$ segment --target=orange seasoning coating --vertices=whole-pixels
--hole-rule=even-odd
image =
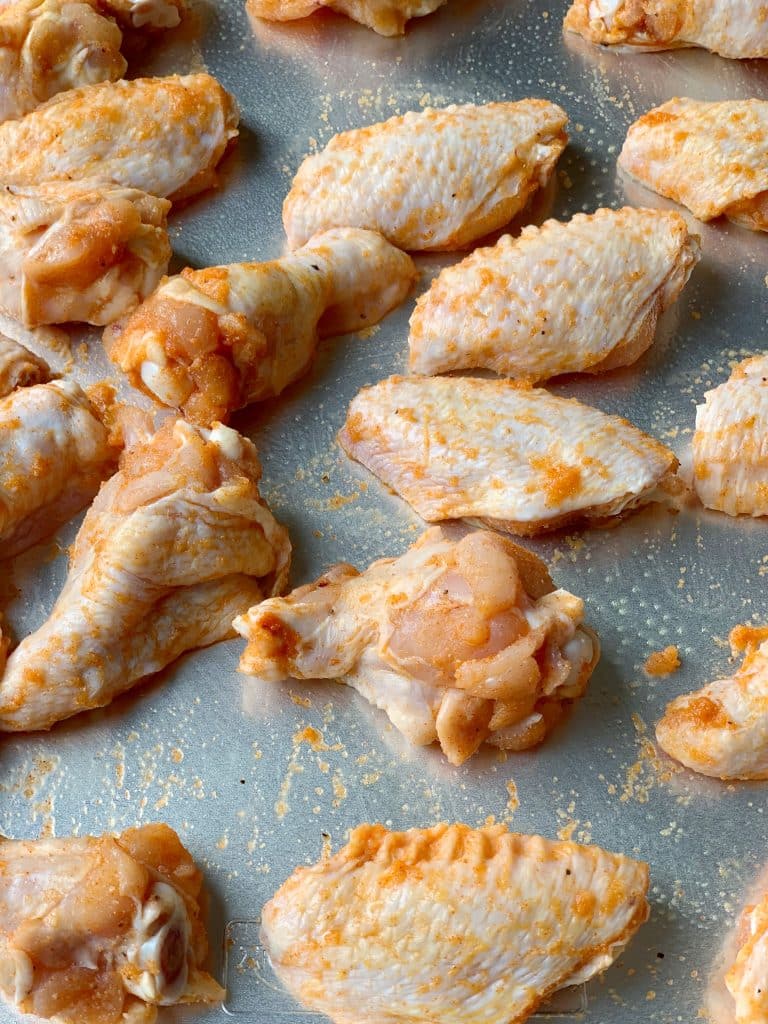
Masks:
[[[671,674],[677,671],[681,665],[678,648],[674,645],[670,645],[661,650],[652,652],[646,660],[644,667],[645,672],[649,675],[654,676],[663,676]]]

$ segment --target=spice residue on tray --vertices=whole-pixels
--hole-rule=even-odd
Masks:
[[[674,645],[670,645],[661,650],[652,652],[646,660],[644,664],[644,670],[648,675],[655,676],[663,676],[671,674],[677,671],[681,665],[678,648]]]

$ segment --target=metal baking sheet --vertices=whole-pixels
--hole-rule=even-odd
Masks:
[[[587,988],[585,1018],[592,1024],[694,1021],[706,1002],[722,942],[766,855],[765,785],[724,785],[681,771],[653,748],[653,726],[669,698],[731,670],[725,637],[733,624],[765,617],[768,535],[765,522],[731,521],[692,504],[679,514],[647,510],[615,529],[533,541],[559,584],[586,598],[589,622],[600,632],[604,652],[586,698],[542,748],[516,756],[484,751],[457,770],[432,749],[412,750],[381,714],[339,684],[266,686],[237,675],[238,640],[190,656],[102,712],[78,716],[47,734],[2,738],[0,749],[0,831],[15,837],[93,832],[163,819],[176,828],[208,875],[213,961],[221,979],[227,930],[228,1012],[241,1021],[316,1022],[259,976],[257,924],[262,904],[295,866],[341,845],[350,826],[371,819],[399,829],[454,818],[475,825],[496,820],[523,831],[596,843],[646,859],[652,866],[652,917],[614,967]],[[704,98],[768,96],[761,62],[730,62],[696,51],[642,55],[606,53],[560,33],[567,0],[452,0],[438,13],[413,24],[404,39],[384,39],[333,14],[286,26],[250,26],[240,0],[196,7],[200,24],[145,59],[151,72],[207,67],[237,96],[244,114],[240,142],[223,169],[222,188],[172,215],[172,235],[179,266],[275,257],[284,247],[279,208],[300,158],[337,131],[431,104],[540,96],[559,102],[570,115],[571,142],[535,215],[565,217],[603,205],[670,205],[616,177],[615,160],[630,121],[675,94]],[[248,411],[234,423],[257,441],[264,461],[263,493],[295,542],[294,584],[310,580],[337,559],[358,564],[402,552],[423,526],[407,507],[343,455],[333,439],[358,388],[404,368],[409,301],[378,328],[324,343],[311,373],[279,399]],[[570,380],[553,388],[629,418],[685,456],[701,393],[727,377],[731,362],[764,348],[768,240],[736,227],[693,223],[703,238],[704,257],[650,352],[633,368],[592,380]],[[18,638],[42,622],[63,579],[77,522],[3,572],[9,621]],[[112,373],[93,334],[73,346],[74,377],[87,381]],[[648,679],[641,667],[649,653],[672,642],[680,647],[683,668],[666,679]],[[423,288],[447,259],[420,259]],[[224,1020],[219,1007],[171,1019]]]

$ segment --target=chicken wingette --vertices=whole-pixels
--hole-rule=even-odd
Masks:
[[[409,19],[428,15],[445,4],[448,0],[247,0],[246,8],[251,16],[273,21],[291,21],[308,17],[316,11],[325,8],[341,13],[385,36],[402,35]]]

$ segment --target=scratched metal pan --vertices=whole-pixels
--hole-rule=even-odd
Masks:
[[[350,826],[373,819],[397,829],[455,819],[478,825],[496,819],[522,831],[592,842],[648,860],[652,871],[652,916],[618,963],[584,992],[570,993],[557,1012],[583,1011],[590,1024],[694,1021],[707,999],[721,944],[766,855],[766,788],[758,784],[722,785],[677,769],[653,748],[653,726],[668,699],[730,670],[725,636],[734,624],[765,615],[768,527],[762,522],[730,521],[693,505],[677,515],[647,510],[614,529],[532,542],[559,584],[586,598],[589,622],[602,636],[603,655],[585,699],[543,747],[524,754],[481,753],[456,770],[433,749],[411,750],[380,713],[338,684],[256,686],[236,674],[239,640],[188,656],[157,679],[103,711],[80,716],[46,734],[3,738],[0,748],[0,831],[18,837],[95,833],[160,819],[176,828],[208,875],[214,966],[230,987],[227,1004],[193,1016],[207,1024],[228,1011],[244,1021],[304,1024],[313,1020],[275,987],[258,948],[259,908],[293,868],[341,845]],[[239,99],[244,120],[239,145],[225,165],[222,188],[172,216],[172,235],[178,261],[196,266],[274,256],[282,251],[281,202],[301,157],[336,132],[430,104],[540,96],[559,102],[570,115],[571,141],[538,215],[565,217],[603,205],[667,203],[616,177],[615,160],[629,122],[667,97],[768,97],[768,80],[762,62],[733,63],[701,52],[639,55],[607,53],[560,34],[566,0],[451,0],[441,12],[413,24],[403,39],[384,39],[339,17],[323,14],[294,25],[251,27],[240,0],[220,0],[200,14],[198,30],[146,57],[150,72],[208,67]],[[244,413],[236,424],[258,442],[264,464],[263,490],[274,512],[289,527],[295,547],[294,584],[308,581],[338,559],[363,567],[376,557],[400,554],[423,527],[409,509],[341,453],[334,438],[357,389],[404,368],[410,300],[377,329],[324,343],[311,373],[279,399]],[[651,351],[632,369],[554,387],[635,422],[685,456],[701,393],[727,377],[731,362],[762,349],[766,332],[768,239],[735,227],[699,225],[705,256]],[[3,572],[9,619],[17,638],[42,622],[65,576],[65,554],[77,522]],[[650,651],[678,644],[684,666],[668,679],[649,679],[641,668]],[[75,345],[74,377],[90,381],[111,372],[92,334],[86,354]],[[422,259],[422,288],[445,260]],[[310,725],[323,739],[303,742]]]

